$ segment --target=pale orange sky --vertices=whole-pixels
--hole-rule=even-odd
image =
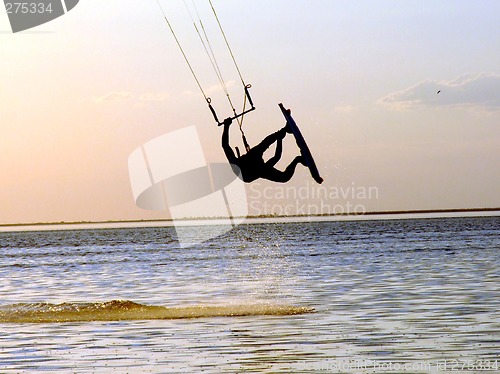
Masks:
[[[257,110],[246,118],[245,130],[252,145],[285,124],[277,105],[280,101],[291,109],[309,144],[329,190],[376,187],[378,195],[369,199],[338,199],[330,204],[362,203],[366,210],[394,210],[499,207],[500,94],[499,3],[495,1],[397,2],[343,1],[214,1],[216,7],[245,79],[254,86],[251,91]],[[208,162],[225,161],[220,145],[221,128],[217,128],[167,27],[155,1],[82,0],[70,13],[42,26],[13,35],[6,14],[0,11],[0,176],[0,224],[11,223],[167,218],[168,212],[147,212],[134,206],[126,162],[131,152],[145,142],[173,130],[196,124]],[[217,83],[180,1],[162,2],[207,90]],[[300,168],[288,186],[314,186],[306,170]],[[215,44],[229,81],[239,82],[222,48]],[[251,200],[261,189],[281,187],[261,182],[247,190]],[[282,166],[298,152],[292,141],[287,142]],[[210,92],[221,117],[225,106],[216,92]],[[236,98],[242,92],[237,82],[230,87]],[[290,204],[278,196],[272,204]],[[233,128],[233,142],[238,143],[237,128]],[[202,12],[207,2],[199,1]]]

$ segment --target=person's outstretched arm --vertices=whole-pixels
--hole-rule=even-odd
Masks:
[[[229,118],[224,121],[224,128],[222,136],[222,147],[229,162],[233,164],[237,164],[237,159],[232,148],[231,147],[229,143],[229,128],[232,122],[233,121]]]

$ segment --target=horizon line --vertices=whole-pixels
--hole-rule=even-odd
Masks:
[[[449,213],[491,212],[500,211],[500,207],[495,208],[464,208],[442,209],[427,209],[383,211],[374,211],[359,213],[320,214],[306,214],[284,215],[273,214],[259,215],[250,215],[242,217],[231,217],[234,218],[261,219],[269,218],[271,219],[280,218],[294,218],[317,217],[353,217],[384,215],[422,214]],[[35,222],[27,223],[0,223],[0,228],[13,227],[40,226],[74,225],[95,224],[106,224],[162,222],[174,222],[173,218],[166,218],[162,219],[141,219],[119,220],[80,221]],[[226,219],[229,217],[186,217],[181,219],[175,219],[175,221],[217,220]]]

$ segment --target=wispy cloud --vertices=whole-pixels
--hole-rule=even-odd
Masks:
[[[455,106],[470,107],[489,111],[496,110],[500,110],[500,75],[492,73],[482,73],[478,74],[467,74],[451,81],[438,81],[426,80],[404,90],[392,93],[380,99],[378,103],[397,109],[402,109],[416,107],[448,107]]]
[[[150,102],[157,102],[166,101],[170,96],[168,93],[162,92],[153,93],[151,92],[147,92],[139,96],[139,101]]]
[[[129,99],[132,97],[132,93],[127,91],[112,91],[102,96],[93,98],[94,103],[102,103],[117,102]]]
[[[170,94],[163,92],[146,92],[139,95],[134,94],[128,91],[112,91],[103,95],[92,99],[93,102],[99,104],[110,103],[114,103],[132,99],[138,104],[142,103],[151,102],[160,102],[165,101],[170,98]]]
[[[203,87],[203,88],[205,95],[218,94],[216,93],[222,92],[224,91],[224,87],[219,83],[206,87]],[[230,80],[225,82],[224,81],[226,89],[230,90],[229,89],[235,86],[237,82],[233,80]],[[186,90],[182,93],[185,95],[193,95],[195,94],[197,95],[201,92],[198,90]]]
[[[215,84],[205,89],[205,92],[208,94],[223,91],[223,86],[220,84]],[[231,87],[235,86],[236,82],[237,81],[231,80],[228,81],[224,83],[227,89],[231,88]]]
[[[344,114],[348,114],[354,112],[355,108],[354,106],[345,104],[340,105],[334,106],[333,111],[337,113]]]

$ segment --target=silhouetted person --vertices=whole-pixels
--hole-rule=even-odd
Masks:
[[[251,182],[259,178],[270,180],[276,182],[285,183],[291,179],[295,171],[296,166],[300,163],[306,165],[303,156],[297,156],[288,166],[283,172],[274,167],[280,159],[282,155],[282,141],[286,134],[290,132],[288,125],[276,132],[266,137],[261,143],[254,147],[248,149],[246,154],[236,156],[229,144],[229,130],[232,120],[229,118],[224,121],[224,129],[222,137],[222,146],[227,158],[230,163],[239,167],[241,173],[241,177],[244,182]],[[263,156],[264,152],[275,142],[277,143],[275,155],[265,162]]]

